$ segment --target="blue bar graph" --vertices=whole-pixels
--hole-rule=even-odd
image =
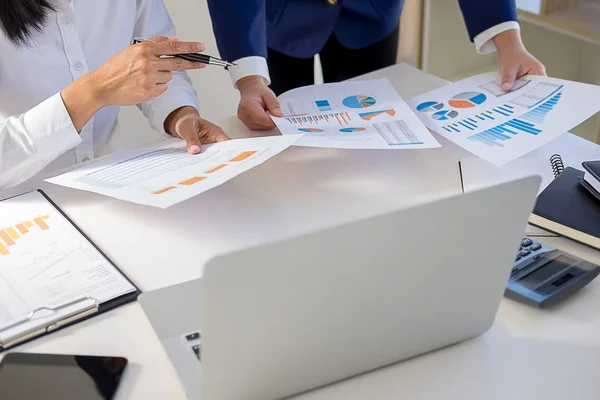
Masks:
[[[472,117],[468,117],[458,122],[462,126],[470,130],[478,129],[480,121],[494,120],[498,117],[509,117],[515,112],[513,107],[508,104],[505,104],[500,107],[494,108],[494,109],[477,114]],[[450,128],[452,125],[447,125],[446,127]]]
[[[317,107],[320,112],[329,111],[333,110],[332,109],[328,100],[316,100],[315,103]]]
[[[481,143],[491,147],[504,147],[504,142],[520,134],[538,135],[543,131],[537,127],[544,123],[546,117],[556,106],[559,102],[562,96],[562,92],[554,92],[552,96],[526,113],[517,118],[516,117],[494,127],[477,134],[468,137],[469,140]],[[494,112],[504,116],[509,116],[515,113],[513,106],[506,104],[492,110]],[[477,129],[479,121],[469,118],[458,123],[469,130],[474,130],[473,125]],[[494,119],[492,111],[488,111],[476,116],[480,121],[486,121],[486,118],[490,120]],[[451,126],[447,127],[457,132],[462,132],[462,129],[457,129]]]
[[[559,101],[562,95],[562,92],[560,92],[551,97],[551,98],[534,109],[523,115],[520,117],[523,119],[530,122],[540,124],[544,122],[545,118],[549,112],[553,110],[556,105]]]
[[[541,130],[536,128],[534,124],[523,121],[519,119],[514,119],[475,135],[469,137],[469,140],[476,141],[494,147],[505,147],[501,142],[508,140],[521,133],[525,133],[533,135],[537,135],[542,132]]]

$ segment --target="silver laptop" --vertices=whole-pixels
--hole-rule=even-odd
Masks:
[[[177,370],[190,398],[208,400],[267,400],[287,397],[478,336],[492,327],[540,182],[540,178],[532,177],[412,208],[395,211],[387,214],[217,257],[205,265],[203,279],[143,294],[140,301]]]

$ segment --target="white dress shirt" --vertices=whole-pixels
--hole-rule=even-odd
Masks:
[[[0,30],[0,190],[20,184],[44,171],[54,170],[87,161],[110,152],[110,139],[116,125],[119,107],[108,107],[97,113],[78,135],[73,125],[60,95],[62,89],[88,72],[97,69],[111,57],[128,46],[133,37],[174,36],[174,28],[162,0],[53,0],[57,12],[51,12],[42,33],[36,34],[28,46],[15,47]],[[164,133],[164,121],[171,112],[182,106],[199,107],[196,94],[186,73],[176,71],[168,89],[163,95],[139,106],[154,129]]]
[[[228,68],[230,73],[231,78],[234,85],[241,79],[248,76],[261,76],[268,86],[271,82],[267,62],[264,57],[256,56],[250,56],[233,61],[237,65]],[[499,34],[509,30],[520,30],[520,26],[518,22],[514,21],[509,21],[497,25],[481,33],[474,38],[474,43],[479,54],[488,54],[497,51],[492,39]]]

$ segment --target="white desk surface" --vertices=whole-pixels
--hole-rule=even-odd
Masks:
[[[201,277],[203,263],[216,254],[417,203],[461,193],[457,162],[470,154],[438,136],[443,148],[429,150],[391,151],[347,151],[293,147],[271,160],[214,190],[167,210],[147,208],[92,194],[43,184],[43,188],[84,231],[145,291]],[[299,396],[303,399],[509,399],[527,398],[597,400],[600,396],[600,310],[600,279],[557,308],[541,311],[504,299],[493,329],[480,338]],[[184,393],[173,368],[139,305],[134,303],[22,346],[16,351],[96,354],[126,356],[132,366],[123,382],[122,399],[185,399]],[[405,99],[441,86],[444,81],[405,65],[399,65],[368,75],[374,78],[386,76]],[[535,153],[545,156],[566,149],[600,159],[600,147],[568,133]],[[600,253],[560,238],[546,238],[544,242],[600,264]],[[254,135],[233,117],[220,123],[233,138]]]

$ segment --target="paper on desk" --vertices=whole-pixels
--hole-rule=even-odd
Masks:
[[[46,180],[52,183],[68,187],[92,192],[139,204],[162,208],[166,208],[191,198],[218,186],[273,157],[293,144],[301,135],[277,136],[232,140],[204,146],[201,154],[191,155],[187,153],[185,141],[173,139],[161,146],[122,153],[110,156],[62,175]]]
[[[0,202],[0,285],[0,339],[40,324],[68,312],[77,307],[61,309],[58,314],[44,317],[36,313],[36,318],[11,329],[2,329],[27,317],[32,310],[42,307],[56,307],[88,297],[94,299],[100,304],[136,290],[115,267],[109,263],[95,247],[89,243],[39,192],[33,192]]]
[[[440,146],[433,136],[418,119],[394,89],[387,79],[336,83],[298,88],[283,94],[279,98],[285,117],[272,117],[283,135],[303,133],[305,135],[294,144],[301,146],[350,149],[415,149],[434,148]]]
[[[502,81],[499,73],[493,72],[472,77],[438,89],[410,100],[409,104],[426,126],[474,154],[496,165],[503,165],[520,157],[544,145],[587,119],[600,110],[600,87],[591,85],[557,79],[537,76],[527,76],[518,80],[513,90],[509,93],[503,92],[500,87]]]

